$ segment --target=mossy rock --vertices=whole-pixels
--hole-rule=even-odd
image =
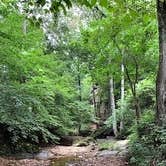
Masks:
[[[96,141],[94,139],[93,137],[87,137],[85,138],[84,138],[80,140],[77,142],[76,142],[75,146],[79,147],[91,145],[89,144]]]
[[[79,147],[88,146],[89,144],[89,143],[85,141],[81,141],[77,143],[76,146]]]

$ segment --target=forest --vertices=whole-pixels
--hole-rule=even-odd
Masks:
[[[0,0],[0,166],[166,166],[166,0],[41,0]]]

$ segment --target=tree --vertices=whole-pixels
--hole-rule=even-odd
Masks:
[[[124,106],[125,92],[125,85],[124,70],[123,58],[122,56],[121,70],[121,76],[122,74],[121,79],[121,115],[120,128],[120,132],[121,134],[124,128],[124,122],[123,118],[124,114],[123,116],[124,112],[123,114],[124,110]]]
[[[113,121],[112,119],[113,123],[113,131],[116,138],[118,136],[117,123],[116,110],[115,105],[114,90],[114,82],[112,78],[110,78],[110,83],[109,81],[110,87],[110,99],[111,107],[112,115],[113,119],[112,117]]]
[[[157,0],[157,8],[158,20],[159,38],[159,67],[158,72],[156,85],[156,89],[157,93],[156,92],[157,108],[157,120],[159,124],[161,124],[165,122],[166,118],[166,1],[164,0]]]
[[[81,96],[83,101],[78,102],[78,96],[76,84],[76,73],[72,68],[71,58],[67,57],[64,60],[65,53],[63,53],[63,48],[61,48],[61,52],[52,53],[48,54],[44,53],[43,34],[40,28],[32,24],[22,16],[14,10],[9,10],[7,14],[0,18],[0,61],[0,89],[2,93],[0,95],[0,136],[4,141],[3,143],[11,147],[12,152],[24,149],[23,145],[28,144],[38,145],[41,143],[57,143],[60,137],[64,136],[70,132],[74,133],[76,124],[82,125],[83,124],[87,125],[90,121],[92,113],[88,103],[88,98],[84,96],[85,85],[84,80],[83,67],[79,66],[82,76],[81,81]],[[77,50],[70,55],[73,56],[78,57],[79,63],[75,62],[75,68],[78,65],[82,65],[82,61],[81,57],[85,54],[83,50],[73,46],[72,48]]]

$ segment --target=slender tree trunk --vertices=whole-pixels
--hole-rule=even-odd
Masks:
[[[115,107],[115,103],[114,92],[113,79],[111,78],[109,82],[110,86],[110,98],[111,102],[110,100],[112,113],[113,121],[113,131],[116,138],[118,136],[117,123],[116,112]]]
[[[136,122],[139,123],[140,114],[140,110],[139,101],[137,97],[136,86],[137,82],[138,84],[139,67],[138,63],[137,62],[136,58],[134,58],[135,66],[135,77],[134,81],[131,79],[128,68],[127,67],[126,63],[123,63],[123,64],[127,78],[129,82],[129,87],[130,85],[131,90],[134,100],[135,113],[136,117]],[[122,57],[123,57],[123,53],[122,48],[121,50],[118,44],[114,38],[114,42],[118,50]]]
[[[92,93],[93,97],[93,103],[95,115],[97,118],[97,108],[96,104],[95,91],[95,85],[93,85]]]
[[[77,67],[76,65],[77,69],[77,73],[78,71],[77,76],[78,91],[78,97],[79,101],[82,101],[82,91],[81,78],[81,69],[80,62],[79,59],[76,63]]]
[[[124,65],[122,62],[121,67],[121,75],[122,73],[121,80],[121,118],[120,127],[120,131],[121,133],[124,127],[123,117],[124,115],[123,116],[124,112],[123,114],[124,108],[124,85],[125,87],[124,82],[125,84],[124,80],[125,82],[124,77]]]
[[[139,123],[140,113],[140,109],[138,97],[137,98],[136,84],[138,80],[138,69],[136,69],[135,80],[133,83],[132,80],[131,80],[127,66],[124,64],[125,72],[128,79],[131,90],[133,97],[134,101],[134,105],[136,118],[136,122]]]
[[[81,81],[80,72],[78,75],[78,83],[79,97],[79,101],[82,101],[82,90]]]
[[[140,115],[140,110],[139,101],[137,97],[138,96],[134,96],[134,104],[135,108],[136,116],[137,123],[139,123]]]
[[[99,103],[99,98],[98,94],[99,96],[98,91],[98,87],[95,85],[93,85],[93,91],[92,89],[93,97],[93,102],[95,114],[96,117],[100,118],[100,113],[99,110],[100,112],[99,108],[100,104]]]
[[[158,18],[159,36],[159,66],[157,78],[156,85],[156,93],[157,109],[156,118],[157,116],[157,121],[161,126],[163,123],[165,119],[166,121],[166,4],[165,0],[157,0],[157,10]]]

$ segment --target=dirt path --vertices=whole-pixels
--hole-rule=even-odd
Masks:
[[[97,146],[93,147],[95,146],[90,145],[85,147],[67,146],[59,146],[47,148],[43,149],[40,153],[34,156],[33,155],[33,159],[24,159],[16,160],[12,158],[0,158],[0,166],[127,166],[127,162],[125,160],[126,151],[127,143],[126,141],[115,141],[114,144],[116,148],[107,150],[99,151]]]

